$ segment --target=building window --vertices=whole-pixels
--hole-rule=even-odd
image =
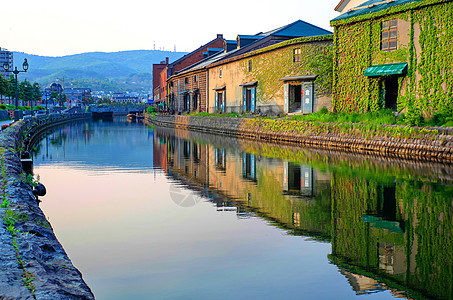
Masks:
[[[297,48],[293,50],[293,62],[300,62],[301,60],[301,49],[299,48]]]
[[[187,84],[189,83],[189,78],[185,78],[184,80],[186,85]]]
[[[224,112],[225,110],[225,102],[226,100],[225,93],[227,91],[223,90],[217,90],[215,94],[215,110]]]
[[[195,75],[194,78],[194,82],[198,82],[198,75]]]
[[[226,159],[225,150],[224,148],[220,149],[219,148],[215,148],[214,155],[215,153],[215,160],[214,158],[216,170],[217,169],[224,171],[226,170]]]
[[[243,153],[243,163],[242,168],[243,174],[243,178],[255,181],[256,179],[256,160],[254,154],[247,153]]]
[[[397,20],[395,19],[393,20],[383,21],[381,25],[381,50],[387,51],[396,50],[397,48]]]
[[[251,72],[252,72],[252,60],[249,60],[248,65],[248,71]]]
[[[219,78],[222,78],[223,72],[222,68],[219,68]]]

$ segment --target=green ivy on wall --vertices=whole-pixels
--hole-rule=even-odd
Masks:
[[[448,114],[453,112],[453,58],[451,54],[453,50],[453,26],[453,1],[428,0],[406,5],[399,5],[390,9],[356,17],[331,23],[335,26],[334,45],[335,43],[334,66],[333,107],[336,112],[357,112],[374,111],[383,107],[383,78],[368,78],[363,75],[364,71],[371,65],[399,62],[408,62],[409,66],[407,75],[398,79],[400,91],[397,102],[399,111],[406,109],[426,117],[431,117],[436,114]],[[398,50],[392,51],[380,51],[380,22],[395,18],[410,25],[407,33],[409,42],[407,45],[401,43],[403,36],[398,36]]]
[[[245,55],[241,62],[241,69],[244,74],[248,74],[247,81],[258,81],[257,95],[256,102],[262,104],[266,104],[277,98],[283,98],[283,91],[282,87],[283,83],[280,79],[287,76],[306,75],[319,75],[314,84],[318,87],[317,91],[324,94],[330,94],[330,89],[332,72],[324,72],[325,65],[329,63],[329,58],[332,54],[332,35],[295,39],[256,51],[248,55]],[[293,50],[297,48],[301,49],[300,62],[293,62]],[[249,61],[252,60],[252,70],[249,72]],[[320,64],[314,64],[313,61],[320,61]],[[327,57],[325,60],[321,61],[323,57]]]

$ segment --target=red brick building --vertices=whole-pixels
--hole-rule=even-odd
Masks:
[[[161,78],[160,73],[161,75],[162,70],[164,70],[169,63],[169,59],[170,58],[166,57],[166,61],[162,61],[158,64],[153,64],[153,68],[152,72],[153,78],[153,98],[155,102],[156,103],[160,101],[161,97],[161,88],[160,81],[161,83]]]
[[[165,65],[161,64],[156,65],[156,74],[154,71],[154,64],[153,67],[153,89],[155,104],[159,101],[163,101],[168,104],[168,92],[167,79],[173,75],[177,72],[186,68],[202,60],[208,56],[208,51],[214,49],[223,49],[224,45],[224,39],[222,34],[217,34],[217,37],[204,45],[193,51],[185,55],[176,61]],[[159,68],[161,68],[159,74],[158,72]],[[158,79],[158,83],[154,80]]]

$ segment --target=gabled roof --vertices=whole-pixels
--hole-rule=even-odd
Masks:
[[[259,36],[266,36],[273,35],[293,37],[303,37],[321,35],[332,34],[332,32],[326,30],[314,25],[301,20],[297,20],[297,21],[270,31],[262,33],[256,34]]]
[[[411,3],[421,2],[426,0],[369,0],[354,8],[350,10],[331,20],[331,22],[334,22],[342,20],[346,20],[355,17],[360,16],[364,16],[368,14],[385,10],[394,7]]]
[[[242,54],[265,47],[269,46],[276,43],[286,40],[294,38],[303,37],[307,37],[324,35],[333,34],[329,31],[301,20],[297,20],[297,21],[270,31],[259,33],[251,37],[258,37],[260,38],[248,44],[244,47],[241,47],[238,52],[230,53],[229,57]],[[245,35],[238,35],[238,37],[250,37]]]
[[[209,46],[215,42],[219,39],[220,39],[224,40],[222,34],[218,34],[216,38],[205,44],[201,46],[195,50],[189,53],[184,55],[184,56],[173,62],[168,65],[170,65],[172,66],[182,61],[188,57],[189,57],[200,51],[202,49]]]
[[[168,78],[170,78],[174,77],[195,71],[203,69],[209,65],[222,59],[227,55],[238,50],[233,50],[227,53],[223,52],[219,52],[211,56],[206,58],[201,61],[194,64],[186,68],[179,71],[174,75]]]
[[[270,31],[260,33],[253,35],[238,35],[238,37],[248,39],[253,41],[242,48],[233,50],[228,52],[220,52],[177,72],[176,74],[171,77],[191,72],[197,70],[205,68],[210,65],[224,59],[232,57],[252,51],[290,39],[300,37],[307,37],[333,34],[329,31],[301,20],[297,20],[297,21]],[[232,40],[227,42],[233,42]]]

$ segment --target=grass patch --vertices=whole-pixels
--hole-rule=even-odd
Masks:
[[[397,118],[392,110],[385,109],[374,112],[369,112],[361,114],[357,113],[334,113],[327,110],[328,109],[324,107],[317,112],[311,114],[303,115],[294,115],[288,119],[294,120],[312,122],[335,123],[361,123],[374,125],[395,124],[400,124],[404,123],[401,116]]]

